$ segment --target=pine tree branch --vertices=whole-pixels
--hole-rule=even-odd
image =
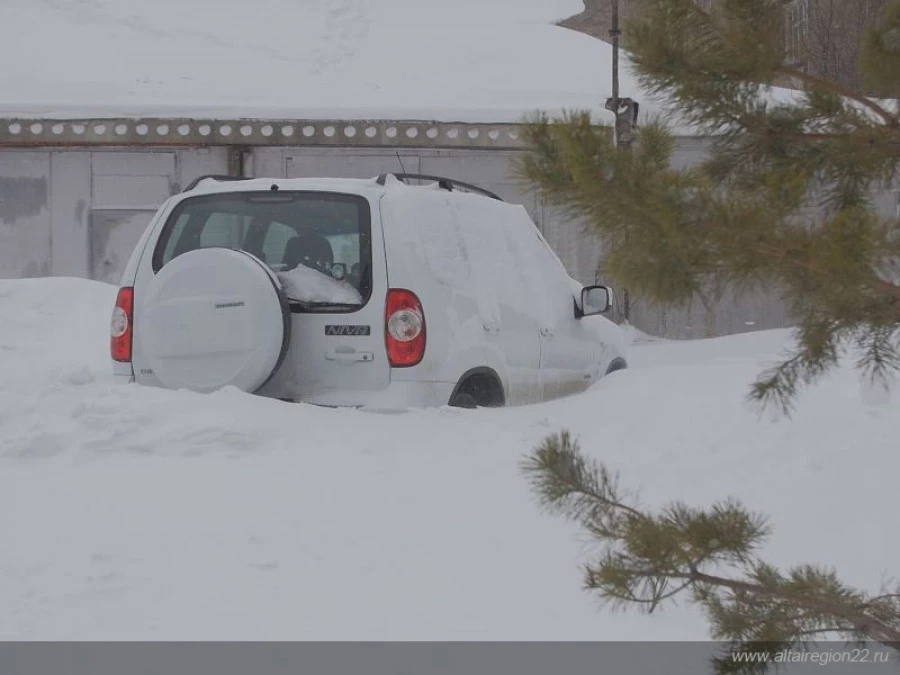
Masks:
[[[546,505],[560,510],[590,528],[596,526],[593,509],[583,507],[599,505],[611,512],[622,512],[639,521],[649,519],[641,511],[624,503],[616,490],[615,477],[604,466],[581,455],[578,441],[571,438],[568,431],[550,436],[524,463],[522,467],[526,474],[531,476],[532,484]]]
[[[615,600],[626,601],[638,605],[644,605],[649,606],[648,613],[653,613],[654,610],[665,601],[674,597],[693,585],[693,580],[686,580],[680,585],[675,588],[664,593],[655,592],[648,598],[639,597],[632,592],[626,593],[622,593],[616,592],[610,589],[603,583],[596,578],[596,572],[588,568],[586,588],[591,589],[603,589],[606,596]]]
[[[755,250],[761,255],[820,276],[829,277],[833,274],[833,270],[827,269],[809,257],[803,257],[789,251],[780,249],[772,245],[761,242],[755,246]],[[875,277],[868,282],[869,286],[880,294],[897,301],[897,321],[900,322],[900,287],[880,278]]]
[[[603,494],[590,490],[586,490],[578,489],[577,486],[573,486],[573,492],[582,495],[599,503],[613,510],[618,510],[626,513],[639,520],[646,520],[647,516],[638,510],[621,502],[612,500],[607,497]]]
[[[750,582],[737,580],[704,573],[691,566],[689,572],[672,572],[665,575],[670,578],[726,588],[738,593],[745,593],[788,601],[796,606],[824,613],[848,621],[857,631],[874,637],[877,642],[896,650],[900,642],[900,631],[873,618],[853,608],[830,600],[812,597],[782,589],[774,589]],[[653,572],[643,572],[635,570],[631,572],[636,576],[653,576]]]
[[[649,612],[688,589],[696,602],[705,607],[716,635],[749,644],[775,641],[792,644],[815,635],[840,634],[875,642],[900,652],[900,592],[870,597],[841,583],[834,572],[804,564],[785,573],[750,556],[751,552],[768,531],[763,522],[730,500],[703,512],[675,502],[656,516],[623,504],[615,488],[613,475],[602,465],[583,457],[568,431],[548,437],[523,466],[544,505],[555,505],[572,514],[565,506],[576,495],[575,513],[598,541],[606,544],[606,553],[598,564],[585,566],[585,588],[599,591],[603,599],[619,605],[637,605]],[[738,579],[702,571],[717,569],[724,561],[740,572]],[[611,525],[593,529],[591,520],[598,514]]]
[[[820,635],[824,635],[843,632],[847,632],[847,627],[842,625],[834,625],[822,628],[796,631],[793,637],[802,638],[807,638]]]
[[[814,76],[788,64],[783,64],[779,67],[772,74],[797,79],[812,87],[833,93],[845,98],[852,100],[876,113],[890,127],[900,127],[900,117],[888,110],[872,99],[864,95],[857,93],[835,81],[827,80]],[[707,17],[711,16],[710,12],[696,6],[693,10]],[[787,6],[794,0],[779,0],[779,4]]]
[[[863,95],[858,94],[836,82],[825,80],[788,66],[783,66],[775,72],[788,77],[793,77],[819,89],[831,92],[854,101],[878,114],[890,127],[900,127],[900,118],[883,107],[873,100]]]
[[[818,143],[830,141],[845,141],[852,137],[852,134],[825,133],[787,133],[772,130],[770,134],[779,138],[789,140],[800,142],[813,142]],[[886,141],[870,139],[867,146],[871,147],[897,149],[896,153],[900,155],[900,141]]]
[[[887,281],[880,279],[876,279],[872,285],[886,295],[900,301],[900,286],[897,286]],[[900,321],[900,306],[898,306],[898,321]]]

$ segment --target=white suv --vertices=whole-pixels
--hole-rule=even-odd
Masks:
[[[571,279],[522,206],[510,205],[476,186],[441,178],[428,185],[411,185],[433,177],[389,173],[374,179],[232,179],[205,176],[163,204],[144,233],[127,265],[112,318],[112,355],[116,376],[142,384],[207,392],[227,386],[275,398],[331,406],[351,406],[385,410],[447,405],[466,407],[532,403],[582,391],[606,373],[626,367],[624,342],[618,326],[600,315],[610,309],[611,293],[605,286],[583,287]]]

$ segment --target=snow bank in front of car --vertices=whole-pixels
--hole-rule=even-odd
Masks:
[[[362,298],[359,292],[348,283],[334,279],[320,272],[301,265],[292,270],[276,273],[288,298],[292,300],[303,302],[329,302],[345,304],[362,304]]]
[[[32,279],[0,280],[0,428],[11,407],[5,404],[2,394],[8,394],[11,399],[25,391],[41,390],[49,384],[64,386],[112,380],[110,365],[110,319],[118,288],[105,283],[65,277]]]
[[[109,284],[61,278],[0,281],[0,535],[3,545],[0,634],[5,640],[428,640],[589,641],[709,639],[705,617],[687,602],[656,613],[608,613],[581,589],[580,566],[595,555],[565,522],[543,516],[519,467],[522,457],[552,432],[569,428],[588,455],[605,463],[652,508],[677,499],[699,507],[732,496],[770,516],[776,530],[760,551],[766,560],[781,567],[813,560],[836,568],[847,582],[877,592],[880,581],[900,557],[900,540],[883,534],[895,527],[900,402],[869,404],[861,394],[852,359],[801,395],[792,421],[774,424],[744,406],[743,397],[752,379],[791,343],[788,330],[638,345],[628,359],[632,367],[602,380],[584,394],[522,408],[416,410],[392,416],[291,404],[225,389],[211,395],[113,383],[109,360],[109,319],[117,289]]]

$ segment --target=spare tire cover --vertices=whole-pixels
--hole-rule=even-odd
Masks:
[[[255,392],[274,375],[283,360],[290,342],[290,311],[280,283],[268,267],[250,253],[224,248],[204,248],[184,253],[163,266],[148,286],[136,330],[141,340],[141,347],[157,378],[167,388],[184,388],[200,392],[209,392],[230,385],[247,392]]]

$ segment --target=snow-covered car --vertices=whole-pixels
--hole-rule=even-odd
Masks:
[[[206,176],[164,203],[151,221],[128,262],[112,316],[111,347],[114,372],[121,380],[168,388],[210,392],[228,386],[266,396],[321,405],[395,409],[449,405],[461,407],[514,405],[546,400],[584,390],[605,374],[626,367],[624,340],[617,325],[601,315],[610,309],[612,292],[604,286],[583,287],[571,279],[522,206],[508,204],[483,189],[446,178],[422,185],[424,176],[386,174],[372,179],[228,179]]]

